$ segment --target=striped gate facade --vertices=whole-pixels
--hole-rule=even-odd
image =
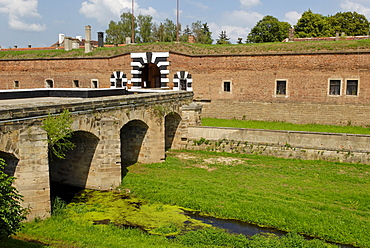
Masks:
[[[131,53],[131,57],[132,61],[131,63],[132,71],[131,69],[132,78],[131,80],[132,88],[140,88],[142,79],[142,68],[144,68],[145,64],[149,64],[152,63],[157,65],[159,69],[161,76],[161,88],[165,88],[169,82],[169,78],[167,78],[169,71],[167,68],[169,65],[168,57],[169,59],[169,52],[146,52],[144,53]]]
[[[187,71],[180,71],[175,74],[174,73],[174,77],[173,81],[174,85],[173,90],[179,90],[192,91],[192,83],[193,83],[191,74]]]
[[[122,88],[127,89],[127,75],[120,71],[114,71],[111,75],[110,81],[111,85],[110,88]]]

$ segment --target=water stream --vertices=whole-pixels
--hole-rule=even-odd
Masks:
[[[287,232],[286,232],[271,228],[261,227],[257,225],[231,219],[221,219],[213,217],[209,217],[201,216],[199,214],[191,212],[185,212],[186,215],[194,219],[202,221],[204,223],[212,225],[212,226],[224,229],[231,233],[240,234],[250,237],[257,234],[267,233],[274,234],[278,236],[282,236],[287,234]]]
[[[209,224],[215,227],[223,229],[231,233],[241,234],[247,237],[252,237],[253,235],[266,233],[270,234],[274,234],[278,236],[282,236],[287,234],[287,232],[282,231],[272,228],[261,227],[257,225],[237,220],[229,219],[221,219],[213,217],[205,216],[201,216],[195,212],[184,211],[186,215],[194,219],[199,220],[205,223]],[[334,244],[341,248],[356,248],[351,245],[340,244],[332,242],[327,242],[333,244]],[[307,239],[313,239],[310,237],[304,237]]]

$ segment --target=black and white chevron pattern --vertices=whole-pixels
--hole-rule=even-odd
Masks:
[[[133,88],[136,88],[141,87],[141,76],[142,72],[141,72],[140,68],[143,68],[145,64],[152,63],[156,64],[158,67],[160,71],[161,75],[161,87],[167,87],[167,83],[169,83],[169,78],[167,78],[168,73],[169,75],[169,70],[167,70],[167,66],[169,66],[169,61],[166,60],[169,58],[169,52],[147,52],[145,53],[131,53],[131,60],[132,58],[131,66],[132,68],[131,73],[133,77],[132,76],[131,82],[133,86]]]
[[[191,74],[188,73],[190,72],[184,71],[180,71],[175,74],[174,73],[174,78],[173,80],[174,86],[173,90],[181,90],[192,91],[192,84],[193,82]]]
[[[111,85],[110,88],[125,88],[126,90],[127,84],[127,75],[120,71],[114,71],[111,75],[110,81]]]

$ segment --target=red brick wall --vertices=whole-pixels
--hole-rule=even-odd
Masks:
[[[78,80],[81,88],[91,88],[91,81],[94,79],[98,79],[100,88],[110,88],[110,76],[113,71],[118,70],[124,71],[128,75],[131,69],[130,64],[131,60],[129,55],[125,55],[119,57],[107,59],[108,58],[68,59],[55,59],[23,60],[0,60],[0,89],[14,89],[14,81],[19,81],[19,88],[45,88],[45,80],[50,79],[54,81],[54,87],[59,88],[66,88],[73,87],[73,80]]]
[[[187,71],[192,74],[193,82],[194,98],[201,102],[208,101],[204,106],[203,116],[231,118],[242,118],[264,120],[279,120],[300,123],[346,124],[350,122],[354,124],[367,125],[367,120],[370,115],[370,51],[352,51],[354,52],[289,54],[229,55],[213,55],[192,56],[170,53],[169,79],[172,86],[173,76],[177,71]],[[113,58],[95,58],[20,60],[0,60],[0,89],[13,89],[15,79],[19,82],[21,88],[44,88],[46,79],[53,79],[55,87],[73,87],[73,80],[79,80],[80,87],[90,88],[92,79],[98,79],[100,88],[110,88],[109,78],[112,72],[118,70],[123,71],[131,80],[131,59],[129,53]],[[343,80],[342,89],[343,94],[339,96],[328,95],[329,78]],[[345,79],[359,79],[359,90],[357,96],[350,96],[345,94]],[[276,79],[287,79],[287,94],[283,96],[275,94]],[[226,80],[231,82],[231,92],[224,92],[222,83]]]
[[[355,54],[309,54],[305,55],[299,54],[295,55],[231,56],[217,56],[187,57],[175,54],[171,54],[171,68],[173,71],[180,70],[188,70],[193,76],[193,87],[196,99],[226,99],[256,101],[281,102],[310,102],[336,104],[346,104],[344,103],[357,104],[370,103],[370,89],[369,85],[370,77],[370,54],[367,53]],[[358,96],[328,96],[328,82],[329,78],[342,78],[343,82],[347,79],[359,79],[359,92]],[[275,96],[275,79],[286,79],[288,83],[287,97]],[[229,80],[233,83],[231,92],[223,92],[223,80]]]

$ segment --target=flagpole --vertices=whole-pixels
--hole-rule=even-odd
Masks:
[[[132,31],[131,42],[134,43],[135,41],[135,31],[134,16],[134,0],[132,0]]]
[[[177,18],[176,33],[176,41],[179,42],[179,0],[177,0]]]

